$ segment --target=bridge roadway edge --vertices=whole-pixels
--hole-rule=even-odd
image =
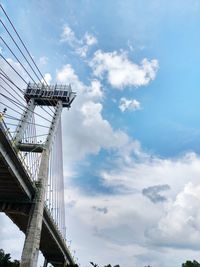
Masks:
[[[7,138],[6,132],[1,122],[0,124],[0,212],[4,212],[18,227],[22,232],[26,233],[26,229],[28,224],[29,214],[33,200],[36,191],[36,187],[31,180],[27,172],[18,157],[17,153],[12,145],[11,141]],[[74,264],[74,261],[58,228],[51,217],[50,213],[45,206],[44,211],[40,247],[40,249],[46,259],[54,266],[62,266],[66,260],[70,263]]]

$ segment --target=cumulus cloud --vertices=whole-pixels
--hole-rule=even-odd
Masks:
[[[91,46],[97,43],[97,38],[91,34],[86,32],[84,36],[85,41],[88,46]]]
[[[127,188],[127,190],[134,189],[141,191],[147,187],[147,177],[148,179],[148,187],[161,184],[168,184],[172,190],[173,194],[176,194],[181,191],[186,183],[192,179],[193,183],[198,185],[199,181],[200,166],[197,165],[200,164],[200,159],[198,155],[194,153],[188,153],[183,156],[179,158],[173,158],[161,159],[161,158],[146,154],[143,157],[142,151],[138,155],[137,162],[133,157],[128,164],[120,163],[113,169],[108,171],[102,170],[101,175],[103,181],[106,185],[113,186],[122,186]],[[123,157],[123,153],[121,156]]]
[[[150,199],[153,203],[156,203],[166,201],[167,199],[166,197],[160,194],[160,192],[162,192],[170,189],[170,186],[166,184],[164,185],[157,185],[145,188],[142,191],[143,195]]]
[[[113,129],[108,120],[104,119],[102,113],[103,106],[102,104],[103,90],[100,81],[96,80],[92,80],[88,86],[82,82],[81,82],[70,65],[65,65],[63,68],[57,71],[57,78],[58,82],[70,84],[72,85],[72,89],[78,93],[78,96],[74,102],[73,107],[63,118],[64,129],[67,129],[65,141],[65,145],[67,148],[66,153],[70,159],[80,159],[89,154],[97,154],[102,148],[107,149],[126,149],[124,148],[130,149],[130,139],[127,134],[120,130]]]
[[[85,58],[87,55],[88,50],[88,46],[86,45],[82,45],[84,46],[81,46],[77,48],[75,49],[77,50],[75,50],[78,55],[83,58]]]
[[[67,25],[66,24],[63,28],[63,29],[60,40],[63,43],[68,43],[75,51],[80,57],[85,58],[90,48],[96,44],[97,44],[97,39],[93,34],[86,32],[82,38],[78,38],[73,30]]]
[[[106,77],[108,82],[115,88],[122,89],[127,86],[132,86],[137,87],[149,84],[149,82],[155,79],[158,68],[158,62],[156,59],[150,60],[144,58],[139,65],[133,62],[128,58],[127,53],[114,51],[115,52],[104,52],[98,49],[95,53],[90,65],[93,69],[95,75],[100,78]]]
[[[44,75],[44,79],[41,80],[42,83],[45,83],[50,84],[52,79],[52,77],[50,73],[45,73]]]
[[[71,195],[76,201],[76,205],[69,212],[70,219],[68,222],[70,227],[75,227],[73,223],[81,224],[84,229],[84,233],[90,241],[93,245],[85,248],[79,234],[75,240],[79,249],[79,254],[85,264],[87,260],[85,257],[92,249],[94,258],[103,265],[106,261],[112,263],[113,259],[119,259],[118,264],[131,267],[133,262],[138,266],[138,264],[143,266],[147,263],[156,267],[165,266],[165,256],[174,253],[174,247],[178,255],[179,263],[184,261],[184,257],[190,257],[191,253],[190,249],[199,249],[200,216],[198,211],[200,190],[199,182],[200,164],[200,160],[199,156],[191,153],[179,158],[169,159],[161,159],[157,157],[148,157],[140,162],[132,160],[129,164],[123,164],[115,167],[113,171],[102,171],[101,176],[103,184],[114,186],[125,189],[114,194],[101,194],[85,194],[77,188],[68,186],[66,193],[67,198],[71,199]],[[91,208],[91,203],[93,203],[93,207],[107,208],[109,211],[106,215],[102,212],[97,212],[96,208]],[[98,255],[98,244],[103,248],[102,255]],[[126,261],[123,260],[131,257],[134,262]],[[122,260],[117,255],[121,255],[122,251],[124,256]],[[175,261],[171,266],[176,266]],[[142,194],[144,187],[146,192]],[[192,184],[189,182],[192,178]]]
[[[140,110],[141,108],[140,102],[134,99],[128,99],[124,97],[120,99],[119,108],[122,112],[123,112],[127,110],[131,110],[135,111],[136,110]]]
[[[99,80],[92,80],[91,82],[91,86],[88,93],[89,94],[91,98],[97,98],[101,99],[103,97],[103,93],[102,86]]]
[[[75,73],[72,67],[70,67],[72,66],[68,64],[64,66],[63,65],[62,69],[58,70],[57,73],[57,80],[62,83],[74,83],[78,84],[78,89],[82,88],[83,85],[81,83],[78,78],[78,77]]]
[[[158,245],[163,246],[167,246],[183,248],[200,249],[200,213],[198,212],[199,208],[200,194],[200,185],[195,185],[190,182],[184,186],[184,189],[176,197],[175,201],[170,202],[167,207],[165,215],[160,219],[157,226],[149,231],[149,235],[153,241]]]
[[[63,31],[62,32],[60,41],[63,42],[67,42],[72,45],[73,45],[73,43],[78,41],[76,37],[75,38],[75,34],[71,28],[67,25],[66,25],[63,27]]]

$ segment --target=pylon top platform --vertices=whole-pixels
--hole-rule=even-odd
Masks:
[[[63,107],[67,107],[70,108],[73,101],[76,96],[76,92],[72,92],[71,85],[47,85],[49,86],[42,84],[33,84],[29,83],[24,93],[24,97],[28,103],[30,99],[34,99],[36,105],[49,106],[56,106],[57,102],[60,100],[62,101]]]

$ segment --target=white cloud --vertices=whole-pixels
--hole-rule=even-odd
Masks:
[[[73,42],[77,42],[77,40],[75,36],[75,34],[72,30],[68,25],[65,25],[63,28],[63,30],[60,41],[63,42],[70,42],[68,43],[73,44]]]
[[[131,42],[130,41],[129,39],[127,42],[127,45],[130,51],[133,52],[134,50],[134,48]]]
[[[89,46],[91,46],[97,43],[97,38],[91,34],[89,33],[85,33],[84,37],[85,41],[85,43]]]
[[[91,86],[89,92],[88,92],[91,98],[97,98],[101,99],[103,96],[102,86],[99,80],[92,80],[91,82]]]
[[[73,104],[71,109],[68,113],[63,116],[64,129],[66,129],[66,140],[65,138],[66,154],[68,155],[68,159],[80,159],[84,157],[89,154],[97,154],[102,148],[107,149],[121,149],[128,146],[130,142],[129,137],[122,131],[113,129],[110,124],[107,120],[103,118],[102,113],[103,106],[101,102],[103,95],[101,84],[98,80],[92,80],[90,84],[86,85],[80,81],[78,77],[70,65],[66,65],[57,72],[57,80],[62,83],[71,84],[74,91],[76,91],[78,95]]]
[[[143,232],[146,230],[145,225],[149,223],[152,224],[152,218],[158,218],[155,206],[139,195],[97,195],[83,195],[81,191],[69,187],[66,190],[66,195],[70,202],[75,199],[76,203],[73,207],[68,208],[68,225],[69,229],[77,229],[79,224],[84,231],[74,231],[78,234],[73,235],[73,242],[83,265],[87,265],[90,260],[92,260],[103,266],[108,263],[115,264],[119,263],[120,265],[129,267],[133,264],[130,260],[130,256],[136,263],[138,253],[142,253],[147,250],[140,244],[138,244],[139,240],[143,239]],[[97,209],[102,211],[102,206],[106,212],[97,212]],[[151,216],[147,211],[151,208]],[[123,257],[119,257],[124,250]],[[85,242],[87,242],[88,246],[85,246]],[[132,206],[131,203],[135,203]]]
[[[190,182],[184,186],[184,189],[176,197],[175,201],[171,201],[166,208],[166,213],[159,221],[157,226],[149,231],[149,234],[154,243],[163,246],[179,247],[181,248],[200,249],[200,214],[199,210],[200,194],[200,185],[195,185]]]
[[[119,108],[123,113],[126,110],[133,110],[133,111],[141,109],[140,102],[134,99],[127,99],[124,97],[120,99]]]
[[[75,50],[76,52],[80,57],[85,58],[87,55],[88,50],[88,46],[86,45],[84,45],[79,47]]]
[[[79,82],[78,77],[74,72],[73,67],[72,69],[71,65],[68,64],[64,66],[63,65],[62,69],[58,70],[57,73],[57,80],[62,83],[76,83],[74,84],[78,85],[78,89],[82,88],[84,86],[80,83],[82,82]]]
[[[12,257],[12,259],[16,259],[20,260],[24,241],[25,237],[24,235],[17,227],[5,214],[1,213],[0,216],[0,237],[1,235],[0,244],[0,248],[2,248],[4,249],[6,253],[10,253]]]
[[[105,75],[109,83],[115,88],[122,89],[127,86],[134,86],[136,87],[146,85],[151,81],[154,80],[158,69],[158,60],[154,59],[150,61],[146,59],[146,58],[142,60],[140,64],[135,63],[130,60],[125,52],[104,52],[100,50],[95,52],[93,59],[89,65],[93,68],[94,74],[98,77],[103,78],[103,75]]]
[[[128,190],[137,190],[142,191],[142,189],[148,187],[161,184],[168,184],[172,190],[171,191],[175,197],[182,190],[187,182],[192,180],[197,186],[199,184],[200,162],[199,156],[193,153],[188,153],[183,156],[179,158],[174,158],[164,159],[150,155],[146,154],[146,157],[142,156],[141,152],[138,156],[137,162],[133,158],[126,164],[122,163],[118,163],[118,168],[108,171],[102,171],[102,175],[103,181],[107,186],[122,187]],[[124,153],[120,156],[123,157]]]
[[[46,65],[48,61],[48,57],[44,56],[43,56],[39,58],[39,64],[42,65]]]
[[[68,225],[70,229],[78,228],[78,225],[82,225],[83,233],[80,231],[73,236],[74,244],[78,251],[82,263],[86,265],[91,260],[90,256],[92,251],[92,260],[102,265],[110,263],[128,267],[137,266],[144,266],[148,264],[155,267],[168,266],[166,262],[167,256],[175,254],[177,255],[176,259],[170,261],[171,266],[175,267],[191,257],[197,256],[193,249],[199,249],[200,245],[200,214],[198,210],[200,198],[200,187],[199,183],[200,163],[200,157],[194,154],[187,154],[177,159],[161,159],[149,156],[141,162],[133,161],[127,164],[116,165],[116,168],[105,175],[106,171],[102,172],[103,184],[119,190],[113,194],[85,194],[76,188],[68,185],[66,190],[67,202],[73,200],[75,204],[68,209],[69,218]],[[153,202],[146,197],[142,195],[142,189],[154,185],[162,184],[169,189],[165,194],[165,201]],[[106,210],[106,212],[97,212],[97,209],[101,211]],[[101,253],[99,253],[99,245],[101,248]],[[88,245],[85,246],[86,239]],[[189,183],[192,179],[193,183]]]
[[[45,73],[44,75],[44,79],[41,80],[42,83],[46,83],[45,82],[49,85],[51,83],[52,77],[50,73]]]
[[[78,38],[75,34],[73,30],[67,25],[66,24],[63,28],[63,31],[61,35],[60,41],[66,43],[68,43],[80,57],[85,58],[90,48],[91,47],[97,43],[97,38],[93,35],[90,33],[86,32],[82,38]]]

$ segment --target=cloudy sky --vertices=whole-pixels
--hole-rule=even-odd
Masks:
[[[89,266],[89,261],[97,262],[101,266],[108,264],[118,264],[122,267],[143,267],[148,264],[154,267],[176,267],[188,259],[200,260],[200,127],[200,107],[199,103],[200,93],[200,0],[194,0],[54,0],[17,0],[7,1],[1,1],[49,83],[71,84],[78,95],[70,110],[63,111],[63,140],[67,239],[72,241],[71,247],[76,251],[76,256],[83,267]],[[0,216],[0,247],[11,253],[15,258],[19,258],[23,244],[24,236],[4,215]]]

